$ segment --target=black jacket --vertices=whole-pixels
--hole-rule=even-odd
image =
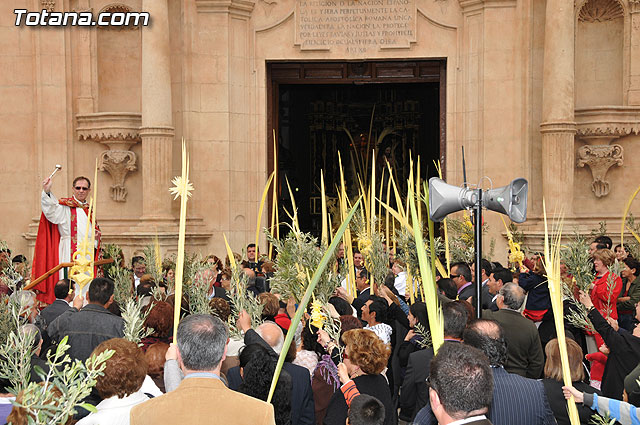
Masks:
[[[430,363],[433,356],[433,352],[432,348],[427,348],[411,353],[408,360],[407,367],[401,389],[399,402],[400,406],[400,411],[399,418],[410,423],[416,415],[428,402],[428,386],[426,382],[430,372]]]
[[[526,309],[531,310],[545,310],[551,308],[551,303],[547,279],[543,276],[538,275],[534,273],[529,272],[519,274],[518,282],[519,286],[523,288],[528,294],[527,296]]]
[[[352,306],[356,309],[358,317],[359,318],[361,318],[362,311],[361,313],[362,308],[370,298],[370,288],[365,288],[364,290],[360,292],[356,298],[352,301]]]
[[[636,337],[626,330],[621,328],[616,332],[595,308],[589,312],[588,316],[594,326],[595,330],[599,333],[610,350],[603,374],[601,390],[603,396],[621,400],[624,387],[624,378],[629,373],[637,366],[640,361],[640,338]]]
[[[385,406],[385,416],[384,425],[390,425],[394,423],[396,416],[395,410],[392,401],[388,383],[384,377],[379,375],[362,375],[357,377],[353,380],[357,388],[360,393],[370,395],[378,399]],[[344,425],[347,419],[348,409],[344,396],[341,390],[337,390],[334,394],[329,403],[323,425]]]
[[[44,321],[46,327],[50,324],[59,316],[72,308],[67,302],[61,299],[56,299],[53,303],[47,306],[47,307],[40,311],[39,315]]]
[[[463,300],[465,301],[471,297],[475,299],[476,291],[476,287],[475,283],[472,283],[466,287],[458,294],[458,298],[459,300]]]
[[[291,425],[315,425],[315,407],[311,385],[311,377],[309,372],[306,368],[287,362],[283,363],[283,369],[288,372],[292,379],[291,404]],[[244,338],[245,346],[256,343],[262,345],[266,348],[277,358],[276,354],[273,350],[253,329],[249,329],[245,334]],[[227,377],[229,384],[229,388],[237,391],[242,381],[239,371],[239,367],[235,367],[228,370]]]
[[[48,326],[47,331],[52,340],[57,344],[67,335],[70,348],[68,353],[72,359],[84,361],[90,356],[92,352],[100,343],[113,338],[124,338],[124,322],[122,318],[111,313],[102,306],[95,304],[88,304],[79,311],[72,308],[63,313]]]
[[[542,379],[546,395],[558,425],[571,425],[570,422],[567,409],[567,403],[562,390],[563,383],[552,379]],[[586,425],[590,424],[591,417],[595,413],[590,407],[580,403],[576,403],[580,419],[581,424]],[[600,391],[583,382],[573,382],[572,385],[579,391],[589,393],[596,393],[600,395]]]

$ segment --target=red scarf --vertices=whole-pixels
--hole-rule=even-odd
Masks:
[[[70,197],[72,198],[63,198],[59,200],[59,204],[65,206],[70,207],[70,238],[71,242],[70,247],[70,256],[76,251],[77,247],[77,213],[76,208],[82,208],[87,216],[89,221],[93,218],[89,216],[89,207],[87,203],[82,204],[75,199],[76,198]],[[99,230],[99,226],[96,222],[96,230],[100,231]],[[98,238],[98,248],[100,245],[99,236]]]

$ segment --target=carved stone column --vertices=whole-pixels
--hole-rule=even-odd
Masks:
[[[573,198],[574,163],[574,143],[576,128],[574,120],[574,41],[575,33],[574,2],[563,0],[547,0],[546,6],[542,114],[541,132],[542,138],[543,194],[548,212],[570,214],[572,210]]]
[[[169,27],[167,0],[144,0],[142,10],[151,14],[151,24],[142,31],[142,123],[140,134],[142,141],[143,209],[142,220],[167,221],[173,219],[171,212],[171,199],[169,190],[172,167],[172,145],[174,134],[172,122]]]

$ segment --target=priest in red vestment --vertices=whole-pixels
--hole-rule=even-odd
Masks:
[[[81,176],[74,179],[72,187],[73,197],[57,199],[51,191],[52,182],[51,178],[45,179],[42,184],[41,203],[42,212],[35,247],[32,272],[32,280],[42,275],[60,263],[65,262],[70,262],[73,254],[76,250],[78,242],[84,239],[87,226],[89,205],[87,201],[91,188],[91,184],[88,178]],[[64,270],[61,269],[59,275],[54,274],[33,288],[39,291],[38,299],[49,304],[55,300],[54,289],[55,284],[59,279],[64,277]],[[100,232],[96,224],[96,253],[99,253]],[[76,293],[81,294],[77,287]],[[82,289],[88,289],[89,285]]]

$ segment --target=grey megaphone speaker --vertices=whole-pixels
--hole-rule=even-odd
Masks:
[[[513,222],[520,223],[526,221],[528,186],[527,180],[523,178],[516,178],[507,186],[489,190],[483,193],[483,204],[487,209],[507,215]]]
[[[474,205],[477,201],[477,191],[456,186],[450,185],[445,182],[441,179],[433,176],[429,181],[429,210],[431,219],[436,222],[441,222],[448,214],[468,208]]]

